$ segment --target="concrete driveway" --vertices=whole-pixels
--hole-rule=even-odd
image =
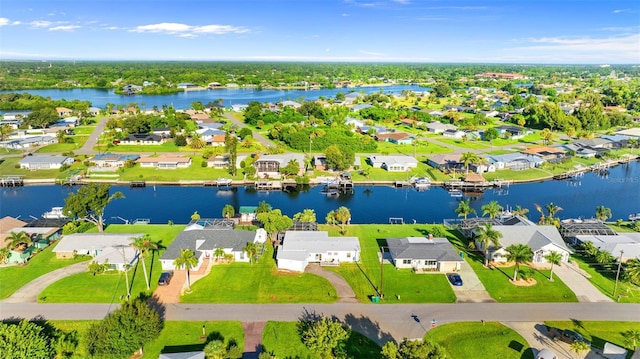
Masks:
[[[613,302],[613,300],[603,294],[589,282],[587,278],[588,274],[579,268],[576,262],[569,263],[564,263],[560,266],[554,266],[554,275],[561,279],[574,293],[580,302]]]
[[[471,267],[466,261],[463,261],[460,272],[458,272],[463,282],[462,286],[452,286],[452,287],[457,298],[456,302],[461,303],[484,302],[495,302],[495,301],[486,290],[476,274]]]

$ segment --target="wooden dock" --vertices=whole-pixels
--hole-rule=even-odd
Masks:
[[[133,181],[131,182],[130,183],[130,188],[142,188],[146,187],[146,182],[144,181]]]
[[[4,176],[0,178],[0,187],[20,187],[24,186],[24,182],[23,177],[19,176]]]

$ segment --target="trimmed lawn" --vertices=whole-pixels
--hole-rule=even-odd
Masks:
[[[156,152],[198,152],[200,151],[193,150],[189,147],[177,147],[173,141],[167,142],[157,145],[112,145],[110,139],[108,145],[103,143],[105,140],[101,138],[98,143],[93,149],[100,152],[123,152],[127,153]]]
[[[66,171],[62,172],[58,169],[35,170],[33,171],[19,168],[19,163],[22,158],[20,157],[4,157],[0,162],[0,173],[5,176],[12,175],[17,175],[22,176],[26,179],[64,179],[85,169],[85,167],[82,163],[76,162]]]
[[[490,181],[495,179],[512,180],[520,181],[525,180],[533,180],[545,178],[552,177],[554,173],[549,172],[542,169],[534,168],[523,170],[516,170],[506,169],[494,172],[490,172],[482,174],[484,178]]]
[[[378,255],[381,245],[385,245],[384,239],[388,237],[426,236],[434,226],[424,225],[351,225],[347,226],[345,236],[356,236],[360,239],[361,251],[360,264],[342,264],[338,267],[326,267],[343,276],[353,289],[358,299],[366,303],[370,302],[370,296],[377,294],[375,288],[380,286],[381,273]],[[381,303],[455,303],[456,297],[443,273],[417,274],[408,269],[397,270],[392,264],[384,264],[382,278],[382,292],[386,294]],[[339,228],[323,225],[321,230],[328,230],[332,236],[338,235]]]
[[[430,172],[433,171],[431,167],[423,163],[419,162],[417,168],[407,172],[389,172],[384,169],[378,168],[374,168],[367,164],[364,164],[365,160],[363,156],[362,161],[363,165],[370,169],[369,177],[367,178],[360,173],[360,171],[351,171],[353,181],[393,181],[397,180],[401,181],[405,181],[413,177],[431,177]]]
[[[231,321],[165,321],[163,330],[161,332],[159,337],[144,348],[145,355],[141,358],[158,358],[161,353],[170,353],[184,351],[191,351],[202,350],[208,340],[217,339],[222,339],[227,343],[231,340],[236,342],[239,348],[244,348],[244,334],[241,322]],[[86,346],[86,336],[89,326],[98,321],[47,321],[54,327],[67,333],[74,331],[78,332],[78,346],[73,354],[70,358],[86,358],[87,356],[84,351]],[[208,339],[201,339],[203,326],[205,327]]]
[[[629,358],[632,354],[634,349],[630,345],[625,343],[625,338],[623,333],[629,330],[637,330],[640,326],[640,322],[623,322],[601,321],[579,321],[544,321],[547,326],[563,329],[568,329],[577,332],[587,339],[591,341],[593,346],[603,350],[606,341],[612,343],[618,346],[626,348],[629,352],[627,356]]]
[[[278,358],[321,359],[318,355],[307,348],[302,342],[297,331],[297,322],[279,322],[269,321],[266,324],[263,334],[263,344],[265,351],[273,354]],[[381,358],[380,352],[381,348],[374,342],[355,331],[351,331],[351,334],[347,341],[346,348],[347,358],[365,358],[374,359]]]
[[[242,171],[238,170],[236,177],[230,175],[226,169],[217,169],[205,167],[201,167],[201,163],[205,160],[200,156],[192,156],[192,164],[189,168],[179,169],[167,169],[143,168],[138,165],[128,169],[123,169],[120,173],[119,180],[132,181],[140,180],[155,181],[169,181],[176,182],[182,180],[214,180],[222,177],[226,178],[243,179]]]
[[[534,270],[532,278],[538,282],[535,285],[526,287],[513,285],[508,280],[513,277],[514,266],[488,269],[484,266],[483,256],[477,252],[468,250],[467,241],[458,231],[454,232],[455,238],[451,240],[459,251],[465,251],[465,259],[470,265],[485,287],[493,299],[499,302],[507,303],[512,302],[577,302],[577,297],[558,277],[554,275],[554,282],[548,280],[550,274],[550,270]]]
[[[395,144],[388,142],[378,142],[377,145],[376,153],[385,154],[401,154],[413,156],[414,153],[421,154],[430,154],[453,153],[455,150],[445,147],[433,142],[427,142],[421,141],[421,143],[414,148],[414,146],[410,144],[401,145]]]
[[[460,322],[441,325],[428,331],[423,339],[432,341],[441,344],[450,358],[463,359],[470,359],[483,358],[487,357],[488,352],[492,358],[511,359],[534,359],[533,353],[525,339],[516,332],[497,322],[486,322],[484,326],[479,322]]]
[[[473,140],[465,141],[459,139],[455,139],[451,138],[442,137],[437,139],[438,142],[446,143],[453,146],[459,147],[462,149],[476,149],[480,150],[487,149],[493,147],[488,143]]]
[[[41,153],[50,153],[67,152],[71,152],[80,149],[85,143],[89,137],[88,135],[76,135],[72,136],[68,136],[75,141],[72,143],[58,143],[45,146],[34,152]]]
[[[37,254],[25,265],[9,266],[0,268],[0,277],[2,278],[0,288],[0,299],[4,299],[8,297],[21,287],[25,285],[32,280],[40,276],[55,270],[61,268],[77,263],[88,260],[88,257],[80,257],[72,259],[57,259],[52,251],[55,243]]]
[[[111,271],[106,273],[94,276],[87,272],[66,277],[52,284],[39,294],[38,301],[49,303],[105,303],[118,302],[125,297],[126,293],[125,279],[121,271]],[[168,247],[171,243],[184,228],[184,225],[121,225],[111,224],[104,231],[108,233],[146,233],[156,240],[160,240],[163,247]],[[136,297],[140,292],[146,292],[146,286],[142,265],[137,265],[128,272],[132,297]],[[159,259],[162,252],[158,252],[153,257],[148,256],[145,260],[151,278],[150,283],[150,293],[157,287],[157,281],[162,271]]]
[[[640,303],[640,287],[639,287],[621,279],[618,283],[617,294],[614,298],[613,291],[615,284],[615,277],[616,271],[614,270],[607,272],[601,272],[586,263],[593,261],[584,257],[578,253],[574,253],[571,258],[574,262],[578,263],[579,267],[587,273],[589,274],[588,280],[601,292],[615,301],[622,303]]]
[[[192,284],[192,293],[185,294],[180,300],[184,303],[331,303],[337,301],[337,295],[335,290],[327,280],[321,277],[306,273],[300,273],[278,272],[273,257],[273,246],[268,246],[264,253],[255,264],[237,262],[228,264],[218,264],[213,266],[210,273],[205,277]]]

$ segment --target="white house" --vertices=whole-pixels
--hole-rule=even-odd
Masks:
[[[198,263],[194,270],[198,270],[203,261],[208,258],[214,258],[217,249],[222,249],[226,255],[232,256],[234,261],[249,262],[249,258],[243,250],[247,243],[264,243],[266,240],[266,233],[263,228],[255,231],[234,230],[231,221],[215,219],[199,219],[190,223],[178,236],[160,258],[163,270],[171,270],[176,269],[173,262],[180,254],[182,249],[190,249],[195,253]]]
[[[261,155],[253,164],[256,168],[256,175],[261,178],[267,176],[270,178],[278,178],[281,176],[280,172],[280,168],[288,165],[290,161],[295,160],[297,161],[299,168],[298,175],[304,174],[304,155],[299,153],[287,153],[283,154]]]
[[[154,158],[150,156],[141,157],[138,161],[141,167],[152,167],[160,169],[169,169],[186,168],[190,167],[191,163],[191,158],[176,155],[166,154],[162,154]]]
[[[417,168],[418,162],[415,158],[411,156],[391,155],[386,156],[376,155],[370,155],[367,160],[374,168],[381,168],[385,169],[390,172],[404,172],[409,171],[414,168]]]
[[[106,152],[108,153],[100,153],[95,155],[92,161],[97,167],[122,167],[129,160],[133,161],[137,161],[141,156],[133,154],[132,155],[122,154],[117,154]]]
[[[36,170],[45,169],[58,169],[65,165],[71,165],[74,161],[73,157],[66,156],[48,155],[35,155],[31,156],[27,156],[20,160],[19,164],[22,169]]]
[[[556,227],[552,225],[537,225],[526,219],[518,217],[520,220],[514,225],[496,225],[491,228],[503,234],[499,241],[499,245],[496,249],[491,243],[489,246],[489,260],[497,262],[506,262],[507,253],[506,248],[514,244],[522,244],[527,245],[532,249],[533,253],[532,263],[537,264],[544,264],[548,263],[544,257],[552,251],[560,253],[562,257],[562,262],[567,262],[572,251],[568,248]],[[481,242],[476,240],[476,248],[484,253],[484,248]]]
[[[354,262],[358,260],[360,253],[360,244],[357,237],[329,237],[327,231],[287,231],[282,241],[282,245],[278,246],[276,259],[278,269],[303,272],[309,263],[319,263],[322,265],[338,265],[342,262]]]
[[[386,238],[390,256],[396,268],[408,268],[429,271],[443,272],[460,271],[463,260],[449,241],[445,238],[435,238],[431,235],[427,237]]]
[[[126,265],[132,266],[138,258],[138,253],[136,249],[131,246],[133,239],[145,235],[142,233],[125,233],[121,234],[105,233],[77,233],[63,236],[56,246],[53,250],[57,258],[71,258],[76,255],[88,255],[94,257],[93,260],[99,263],[108,263],[111,269],[123,270]]]
[[[427,129],[428,132],[437,134],[449,130],[457,130],[457,128],[455,125],[442,123],[437,121],[432,121],[426,125]]]

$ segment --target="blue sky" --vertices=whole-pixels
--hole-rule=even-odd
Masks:
[[[640,63],[640,1],[618,0],[515,0],[509,1],[405,0],[130,0],[2,0],[0,7],[0,59],[75,60],[199,60],[405,62],[574,63],[595,64]]]

